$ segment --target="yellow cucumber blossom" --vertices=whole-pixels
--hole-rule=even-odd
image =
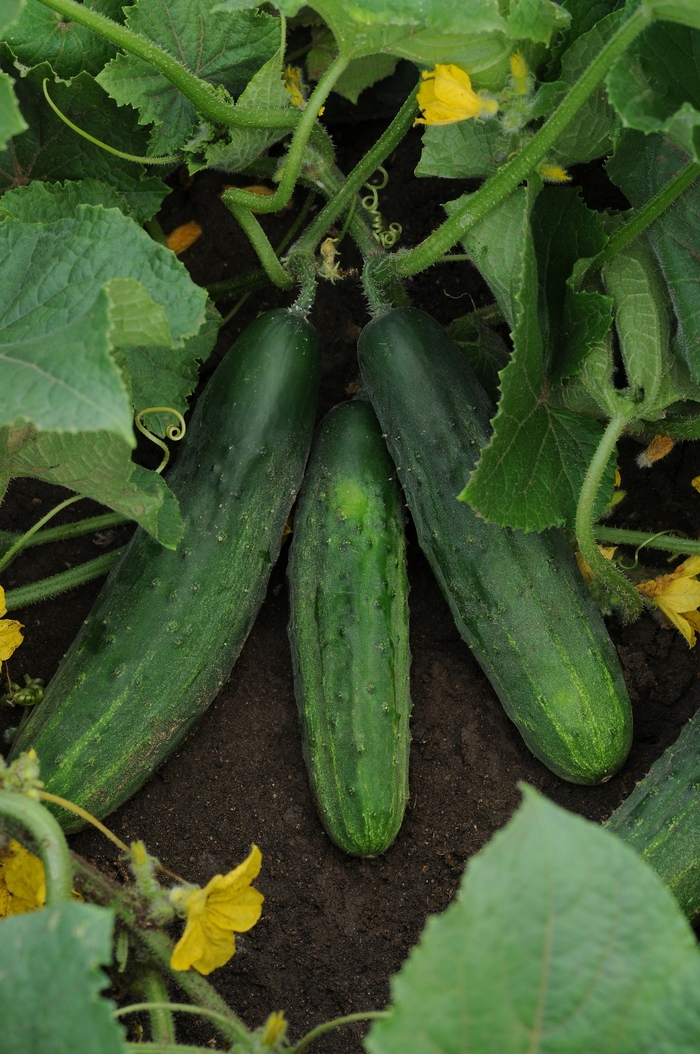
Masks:
[[[261,869],[262,855],[258,847],[254,844],[247,860],[224,876],[216,874],[203,889],[177,887],[170,892],[170,900],[176,908],[187,915],[185,929],[173,952],[170,965],[175,970],[186,970],[192,967],[204,976],[228,962],[235,952],[234,932],[246,932],[254,926],[260,917],[264,896],[250,885]]]
[[[524,95],[528,94],[530,86],[527,66],[520,52],[517,52],[510,57],[510,63],[511,73],[515,90],[518,95]]]
[[[5,619],[2,618],[7,612],[4,589],[0,586],[0,662],[8,660],[23,641],[23,636],[20,631],[24,627],[21,623],[15,620]]]
[[[287,1029],[287,1023],[283,1011],[278,1012],[272,1012],[269,1016],[264,1026],[260,1037],[260,1041],[263,1046],[269,1048],[273,1048],[277,1047],[284,1037]]]
[[[547,182],[558,183],[565,183],[571,181],[571,176],[567,173],[565,169],[560,166],[545,162],[538,166],[537,171],[540,176]]]
[[[498,103],[484,94],[474,92],[468,74],[458,66],[453,64],[436,64],[433,71],[423,71],[422,75],[423,81],[417,95],[418,106],[423,112],[423,117],[416,119],[415,123],[429,125],[444,125],[458,122],[473,118],[482,118],[492,116],[498,111]]]
[[[306,102],[303,91],[303,83],[300,69],[290,65],[285,68],[285,89],[290,94],[292,105],[302,109],[306,106]]]
[[[4,855],[0,855],[0,919],[14,915],[30,912],[43,907],[46,899],[46,890],[44,866],[40,859],[15,840],[10,840],[9,845]]]
[[[696,577],[700,572],[700,556],[693,556],[684,561],[672,573],[638,584],[636,588],[644,596],[653,602],[666,617],[682,634],[691,648],[696,645],[696,631],[700,631],[700,614],[697,609],[700,605],[700,582]]]

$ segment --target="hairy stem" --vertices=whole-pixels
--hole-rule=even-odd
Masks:
[[[275,285],[283,289],[290,289],[294,284],[294,279],[284,270],[268,237],[257,218],[247,207],[241,206],[233,200],[228,200],[226,204],[237,220],[258,255],[268,279]],[[232,192],[227,192],[226,196]]]
[[[216,123],[232,127],[264,128],[294,128],[299,122],[298,112],[288,109],[272,111],[248,109],[238,109],[218,96],[213,86],[191,73],[179,62],[156,44],[75,0],[41,0],[47,7],[58,12],[68,19],[84,26],[126,51],[144,60],[156,69],[190,101],[200,115]]]
[[[308,1033],[296,1044],[291,1047],[289,1054],[299,1054],[308,1045],[317,1038],[329,1031],[342,1025],[366,1020],[385,1019],[391,1016],[390,1012],[384,1011],[368,1011],[350,1014],[323,1023],[313,1029]]]
[[[151,1033],[153,1042],[163,1044],[173,1044],[177,1041],[172,1013],[168,1001],[168,992],[163,978],[159,971],[152,968],[144,972],[140,979],[140,984],[145,996],[151,1024]]]
[[[585,275],[600,268],[625,248],[641,233],[657,219],[700,175],[700,163],[691,162],[682,169],[648,202],[633,214],[630,220],[613,233],[604,249],[590,261],[585,271],[578,278],[577,285],[579,287]]]
[[[592,527],[595,541],[618,545],[628,545],[637,548],[643,547],[686,555],[700,555],[700,541],[678,537],[671,535],[662,535],[624,529],[606,527],[597,524]]]
[[[4,570],[15,556],[17,552],[25,546],[30,538],[47,522],[55,515],[62,510],[80,499],[82,495],[75,495],[65,500],[54,507],[39,520],[12,545],[6,552],[0,561],[0,571]]]
[[[83,519],[67,524],[38,531],[30,537],[9,532],[0,532],[0,545],[3,541],[13,545],[18,540],[24,538],[23,548],[62,541],[80,536],[105,530],[114,526],[119,526],[132,521],[121,513],[112,512]]]
[[[605,431],[587,471],[579,498],[576,516],[576,533],[577,543],[583,557],[600,583],[620,600],[626,620],[637,618],[642,609],[642,598],[624,574],[602,556],[595,541],[593,519],[596,500],[605,469],[616,448],[617,441],[636,411],[634,406],[628,405],[612,418]]]
[[[483,184],[479,190],[467,197],[462,207],[434,232],[408,253],[392,258],[390,265],[402,276],[414,275],[426,269],[451,249],[473,225],[482,219],[514,190],[538,165],[605,76],[614,63],[651,21],[651,17],[641,5],[609,40],[550,117],[519,154]]]
[[[122,547],[79,565],[69,570],[31,584],[8,591],[5,595],[5,601],[8,612],[16,610],[44,600],[85,583],[108,572],[124,551]]]
[[[44,865],[46,888],[46,906],[63,902],[71,898],[72,880],[72,871],[71,860],[65,838],[55,818],[38,802],[21,793],[10,791],[0,790],[0,815],[15,821],[28,831],[35,843],[39,855]]]

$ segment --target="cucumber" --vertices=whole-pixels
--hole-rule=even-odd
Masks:
[[[410,713],[407,583],[402,507],[394,470],[371,405],[359,400],[336,407],[324,419],[315,440],[297,510],[289,562],[290,610],[289,632],[305,761],[319,814],[331,839],[346,853],[374,857],[390,846],[400,827],[408,794],[409,717]]]
[[[166,550],[139,528],[110,575],[86,621],[39,704],[13,745],[12,756],[33,747],[37,752],[46,789],[81,805],[97,817],[105,816],[129,798],[179,744],[225,683],[264,598],[271,569],[279,552],[284,525],[300,485],[312,435],[320,369],[318,341],[312,326],[285,310],[267,312],[246,329],[221,362],[199,400],[168,481],[179,500],[184,522],[184,535],[177,551]],[[65,830],[79,829],[81,821],[60,809],[57,814]]]
[[[700,710],[684,728],[678,740],[655,762],[647,776],[638,783],[630,795],[606,821],[605,826],[638,852],[657,873],[674,894],[689,919],[695,919],[700,912]]]
[[[422,547],[449,604],[459,630],[494,687],[509,717],[517,726],[530,750],[560,777],[575,783],[594,784],[608,779],[624,762],[631,744],[632,722],[630,703],[616,652],[562,533],[554,529],[535,536],[482,521],[469,506],[456,500],[489,437],[493,407],[457,346],[434,320],[416,309],[400,308],[377,317],[361,332],[358,350],[363,379],[398,470]]]

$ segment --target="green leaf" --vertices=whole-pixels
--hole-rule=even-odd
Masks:
[[[141,283],[132,278],[115,278],[107,282],[103,288],[107,294],[110,306],[110,337],[114,347],[128,348],[144,344],[162,344],[172,349],[172,339],[167,316],[163,307],[152,300]]]
[[[562,6],[572,16],[568,27],[561,35],[558,41],[553,42],[547,72],[548,79],[552,80],[559,77],[561,68],[560,62],[562,54],[581,36],[586,33],[610,13],[624,6],[626,0],[562,0]]]
[[[25,5],[26,0],[0,0],[0,33],[2,33],[18,19]]]
[[[160,475],[136,465],[131,460],[131,446],[111,433],[97,432],[71,434],[51,432],[36,433],[26,428],[10,431],[7,459],[0,458],[0,479],[24,476],[63,486],[109,507],[136,521],[164,546],[175,549],[182,535],[182,523],[177,500]]]
[[[593,92],[587,101],[558,139],[550,155],[564,166],[588,161],[612,152],[612,139],[617,123],[615,112],[606,99],[604,92],[599,90]],[[562,56],[560,79],[571,86],[576,82],[618,28],[624,16],[622,12],[616,12],[607,16],[587,32],[581,35]]]
[[[375,1023],[365,1043],[370,1054],[546,1054],[596,1052],[690,1054],[700,1045],[700,958],[693,933],[668,889],[636,853],[607,831],[557,807],[526,786],[523,804],[506,828],[468,863],[458,900],[441,915],[429,920],[419,943],[393,981],[391,1017]]]
[[[335,84],[333,90],[356,105],[362,91],[378,81],[390,76],[395,70],[396,60],[389,55],[375,54],[353,59]],[[311,30],[312,34],[312,46],[306,56],[306,69],[309,80],[318,81],[334,60],[338,53],[338,48],[332,32],[326,25],[317,26],[313,25]]]
[[[473,313],[454,320],[449,330],[450,334],[462,351],[481,384],[495,405],[498,400],[499,373],[506,367],[510,358],[510,350],[497,332],[483,323]]]
[[[79,24],[48,8],[38,0],[28,0],[20,17],[5,34],[4,38],[19,61],[25,66],[35,66],[48,61],[58,76],[68,79],[85,71],[95,76],[116,53],[116,48],[103,38]],[[89,2],[86,7],[94,7]]]
[[[508,19],[508,30],[511,37],[518,40],[527,39],[549,45],[553,36],[568,27],[571,17],[564,7],[549,0],[511,0]]]
[[[240,94],[258,69],[274,55],[280,44],[280,20],[260,11],[214,12],[208,0],[141,0],[128,10],[127,24],[129,28],[150,40],[178,59],[187,70],[214,86],[223,88],[233,96]],[[194,106],[184,95],[152,66],[135,56],[121,54],[106,66],[97,80],[120,105],[129,104],[139,110],[139,124],[155,124],[150,139],[149,150],[152,155],[168,154],[183,147],[194,134],[199,122]]]
[[[500,122],[496,120],[468,120],[443,126],[425,126],[421,157],[415,171],[416,176],[440,176],[446,178],[480,178],[492,174],[508,155],[509,141]]]
[[[473,35],[506,30],[506,25],[500,13],[497,0],[399,0],[364,0],[360,3],[350,1],[342,4],[352,18],[360,24],[411,25],[436,30],[449,34]]]
[[[547,405],[545,400],[548,384],[545,367],[546,333],[540,306],[537,266],[530,222],[534,191],[520,188],[467,233],[463,243],[493,291],[504,314],[512,326],[513,352],[510,362],[500,375],[502,397],[493,424],[494,432],[460,498],[470,503],[485,519],[518,529],[541,531],[551,526],[574,525],[576,506],[585,473],[603,432],[598,421]],[[610,466],[598,496],[601,508],[606,504],[613,489],[614,466]]]
[[[33,327],[31,317],[23,327],[24,318],[0,329],[0,364],[2,368],[3,384],[0,390],[0,426],[31,424],[40,430],[69,432],[107,430],[122,438],[129,446],[133,446],[132,416],[129,395],[121,373],[111,355],[109,308],[107,297],[101,292],[83,315],[72,311],[67,321],[57,311],[53,326],[39,319]],[[19,271],[26,273],[27,255],[40,246],[26,238],[5,239],[0,252],[17,254]],[[4,316],[13,309],[6,296],[10,291],[21,297],[20,290],[5,287]],[[6,277],[8,258],[6,254],[0,266]]]
[[[44,63],[29,71],[16,82],[15,88],[23,114],[30,129],[13,140],[11,146],[0,153],[0,190],[26,185],[32,180],[79,180],[90,177],[104,181],[124,193],[135,219],[142,223],[156,212],[168,189],[158,177],[140,178],[145,170],[143,166],[116,158],[68,129],[50,108],[43,95],[42,85],[44,78],[48,78],[51,95],[57,106],[76,124],[100,140],[134,155],[144,155],[147,147],[147,133],[138,127],[136,115],[129,107],[119,108],[89,74],[84,73],[73,79],[69,85],[54,81],[50,65]]]
[[[206,146],[206,165],[227,172],[237,172],[259,156],[263,151],[289,133],[283,129],[264,129],[228,128],[226,139]],[[290,94],[285,89],[282,71],[282,54],[279,50],[255,74],[239,98],[237,104],[238,109],[282,109],[290,105]]]
[[[667,288],[666,299],[674,314],[673,333],[673,347],[678,359],[685,364],[694,383],[700,385],[700,183],[695,182],[648,229],[646,233],[660,267]],[[646,137],[637,132],[628,132],[622,137],[615,154],[607,166],[610,175],[637,209],[653,197],[689,160],[675,147],[658,135]]]
[[[17,99],[13,88],[15,82],[5,72],[0,72],[0,149],[4,149],[9,139],[23,132],[28,127],[20,112]]]
[[[60,219],[73,217],[80,204],[101,205],[105,208],[119,208],[126,216],[131,214],[126,198],[115,188],[101,181],[89,178],[84,180],[52,184],[35,180],[25,186],[21,186],[5,192],[0,201],[0,219],[12,218],[30,223],[48,223]]]
[[[683,26],[660,23],[651,25],[614,66],[607,77],[608,96],[625,126],[646,132],[662,132],[695,160],[700,160],[700,32]]]
[[[667,21],[677,22],[700,30],[700,10],[696,0],[651,0],[647,8],[654,18]]]
[[[114,1003],[98,994],[110,983],[99,966],[111,963],[113,912],[94,905],[68,902],[3,920],[0,944],[0,1018],[3,1023],[2,1054],[124,1054],[123,1030],[112,1017]]]

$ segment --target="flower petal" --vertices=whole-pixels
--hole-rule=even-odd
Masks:
[[[16,649],[20,646],[24,639],[21,632],[22,624],[14,620],[3,620],[0,620],[0,661],[4,661],[10,658]]]
[[[656,603],[660,609],[685,638],[691,648],[695,646],[695,632],[686,618],[665,604],[662,598],[657,598]]]
[[[189,969],[197,961],[201,959],[205,951],[205,938],[201,923],[201,919],[188,917],[183,935],[177,943],[171,957],[170,964],[173,969],[183,971]]]
[[[663,601],[664,605],[680,613],[697,609],[700,604],[700,582],[693,578],[682,577],[670,582],[656,598],[657,603]]]
[[[207,919],[219,927],[233,931],[245,932],[253,927],[259,919],[261,914],[261,908],[264,898],[260,892],[252,888],[236,893],[233,898],[229,897],[215,896],[210,897],[207,906]]]
[[[675,574],[680,573],[682,577],[688,577],[696,575],[700,573],[700,556],[691,556],[676,568]]]
[[[0,617],[4,616],[7,612],[5,601],[5,595],[4,590],[0,585]]]

